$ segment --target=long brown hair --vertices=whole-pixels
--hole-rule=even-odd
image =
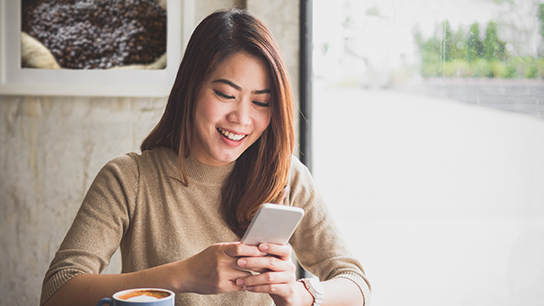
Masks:
[[[288,178],[290,165],[295,143],[294,128],[294,111],[292,91],[286,67],[275,39],[267,27],[258,19],[246,11],[237,9],[218,11],[205,18],[196,28],[189,41],[163,115],[160,121],[140,146],[142,151],[160,147],[167,147],[177,151],[184,185],[188,184],[185,168],[185,160],[190,154],[192,145],[196,136],[194,126],[194,106],[197,95],[204,81],[214,70],[217,66],[236,53],[243,52],[262,59],[267,63],[272,80],[271,123],[260,138],[239,157],[232,172],[222,187],[221,212],[229,227],[238,235],[242,235],[259,206],[266,202],[276,203],[281,200]]]

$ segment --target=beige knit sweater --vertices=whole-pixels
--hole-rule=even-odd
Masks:
[[[181,184],[176,153],[169,149],[161,148],[139,154],[131,153],[114,159],[105,165],[92,184],[72,225],[50,266],[43,283],[41,305],[65,283],[75,276],[84,273],[100,273],[108,264],[111,257],[120,245],[122,256],[122,272],[132,272],[187,258],[218,242],[239,241],[239,237],[230,230],[219,213],[220,188],[224,180],[232,170],[234,164],[223,167],[211,167],[188,158],[186,167],[189,183],[188,188]],[[302,266],[322,280],[345,276],[358,284],[367,301],[370,293],[361,265],[350,254],[334,226],[333,222],[315,189],[311,175],[298,159],[293,158],[288,193],[284,204],[303,207],[305,215],[290,242]],[[245,292],[237,292],[217,295],[176,294],[176,305],[272,305],[272,300],[268,295]]]

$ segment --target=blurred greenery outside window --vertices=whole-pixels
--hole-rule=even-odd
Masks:
[[[485,78],[530,79],[544,79],[544,48],[540,47],[536,55],[524,54],[511,42],[500,39],[499,26],[506,33],[517,33],[521,30],[513,24],[506,24],[500,25],[493,21],[489,21],[485,26],[475,22],[467,29],[463,27],[452,29],[449,20],[444,20],[437,29],[432,37],[425,37],[417,26],[414,29],[415,40],[421,55],[421,74],[425,77],[468,77]],[[538,19],[539,25],[539,39],[544,42],[544,4],[537,4],[534,13]]]
[[[405,1],[347,0],[332,3],[321,0],[314,0],[314,8],[317,19],[314,23],[314,64],[315,79],[339,86],[388,87],[398,85],[409,80],[439,78],[458,78],[525,80],[544,80],[544,0],[483,0],[473,1],[419,0]]]
[[[541,48],[536,56],[522,54],[511,44],[501,39],[498,34],[498,24],[494,21],[488,21],[483,35],[481,35],[482,25],[475,21],[468,30],[460,26],[457,30],[452,29],[449,21],[445,20],[435,32],[434,36],[425,38],[419,29],[415,28],[414,33],[417,45],[421,53],[421,74],[425,77],[441,76],[446,77],[506,78],[511,79],[518,78],[537,79],[544,79],[544,63],[543,48]],[[540,39],[544,39],[544,4],[540,4],[535,12],[540,23]],[[504,27],[514,33],[515,27],[508,28]]]

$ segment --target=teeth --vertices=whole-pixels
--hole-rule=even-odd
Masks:
[[[220,129],[218,129],[222,134],[231,140],[235,141],[239,141],[245,137],[247,135],[240,135],[231,133],[231,132]]]

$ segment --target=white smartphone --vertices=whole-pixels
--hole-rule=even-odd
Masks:
[[[291,236],[294,232],[304,214],[303,208],[274,204],[262,204],[255,215],[241,240],[242,243],[248,245],[258,245],[261,243],[271,243],[284,245],[287,244]]]

